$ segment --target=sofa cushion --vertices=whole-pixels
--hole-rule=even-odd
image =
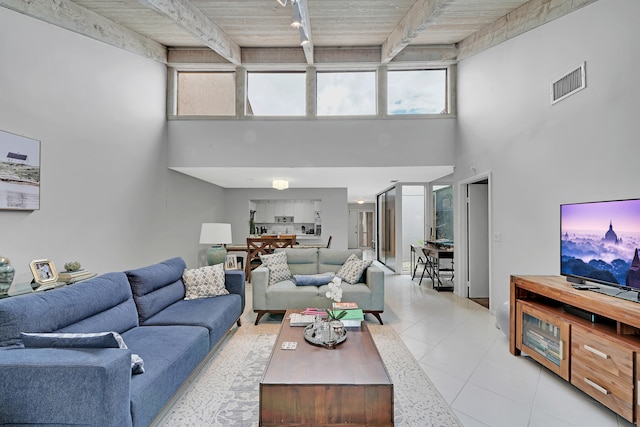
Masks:
[[[223,264],[217,264],[219,265],[207,266],[196,269],[189,269],[185,270],[182,277],[185,287],[185,300],[213,297],[221,295],[228,295],[229,293],[225,286],[225,274]]]
[[[285,280],[267,287],[266,291],[267,309],[273,309],[280,310],[288,308],[304,308],[309,307],[326,308],[330,308],[332,301],[325,296],[328,289],[327,285],[317,286],[297,286],[290,280]]]
[[[346,282],[352,284],[360,282],[363,272],[370,266],[372,262],[371,260],[365,261],[366,260],[361,260],[353,253],[347,260],[340,268],[336,274],[336,276],[342,279]]]
[[[278,252],[267,255],[259,255],[263,265],[269,269],[269,285],[291,278],[292,275],[287,263],[287,252]]]
[[[274,253],[283,252],[287,253],[287,264],[292,275],[310,275],[319,273],[318,270],[318,248],[277,248]],[[333,272],[337,271],[336,268]]]
[[[191,300],[182,300],[175,303],[145,321],[142,326],[185,325],[193,325],[207,328],[209,332],[209,344],[210,348],[214,347],[240,317],[243,311],[241,294],[229,294],[220,296],[213,298],[203,298]]]
[[[183,271],[187,268],[183,258],[177,257],[162,262],[138,269],[124,271],[129,281],[140,319],[140,323],[144,321],[168,306],[184,298],[185,290],[182,280]]]
[[[360,259],[362,259],[362,249],[341,250],[324,248],[320,248],[318,251],[318,273],[337,272],[340,268],[353,253]]]
[[[128,331],[122,335],[131,351],[139,355],[144,359],[146,371],[144,375],[135,375],[131,377],[130,397],[131,401],[131,416],[134,426],[148,426],[155,417],[206,356],[209,352],[208,335],[206,328],[195,326],[142,326]]]
[[[117,332],[98,332],[96,333],[21,333],[21,337],[24,344],[25,348],[113,348],[128,349],[122,337]],[[144,373],[144,361],[139,355],[131,353],[131,366],[132,374],[140,374]]]
[[[68,286],[43,292],[38,292],[0,300],[0,347],[23,347],[20,332],[89,332],[112,331],[122,333],[138,325],[138,317],[128,281],[124,273],[109,273]]]

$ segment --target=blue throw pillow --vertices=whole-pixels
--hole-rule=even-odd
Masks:
[[[115,348],[128,349],[121,336],[115,332],[83,333],[29,333],[21,332],[21,338],[25,348]],[[132,374],[140,374],[144,373],[144,361],[136,354],[131,354],[131,364]]]
[[[327,284],[336,276],[332,273],[321,273],[323,274],[307,275],[294,275],[292,281],[298,286],[319,286]]]

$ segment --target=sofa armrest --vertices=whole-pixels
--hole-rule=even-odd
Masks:
[[[129,350],[108,348],[96,349],[73,349],[44,348],[40,349],[0,349],[0,424],[86,425],[117,426],[131,426],[130,399],[131,367],[131,354]]]
[[[367,268],[365,275],[365,281],[366,285],[370,288],[372,295],[372,305],[373,309],[384,310],[384,271],[379,268],[375,266],[371,266]]]
[[[252,294],[253,304],[253,310],[263,310],[267,308],[266,299],[266,292],[269,281],[269,269],[261,266],[254,269],[251,273]]]
[[[242,304],[242,311],[244,311],[245,305],[245,275],[244,271],[240,270],[225,270],[225,286],[228,291],[233,294],[237,294],[241,296]]]

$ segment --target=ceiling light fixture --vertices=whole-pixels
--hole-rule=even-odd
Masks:
[[[303,46],[309,43],[311,43],[310,42],[303,27],[299,27],[300,39],[300,45]]]
[[[299,28],[303,26],[300,11],[299,5],[297,1],[292,1],[292,20],[290,25],[295,28]]]
[[[284,190],[288,188],[289,186],[289,184],[287,180],[281,179],[275,179],[274,181],[273,179],[272,186],[273,188],[279,190]]]
[[[360,199],[356,201],[358,202],[356,203],[360,204],[364,204],[365,200],[361,199]]]

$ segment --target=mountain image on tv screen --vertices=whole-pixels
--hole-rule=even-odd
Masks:
[[[561,205],[561,274],[580,278],[610,285],[640,289],[640,261],[638,253],[640,246],[640,199],[628,200],[569,204]]]

